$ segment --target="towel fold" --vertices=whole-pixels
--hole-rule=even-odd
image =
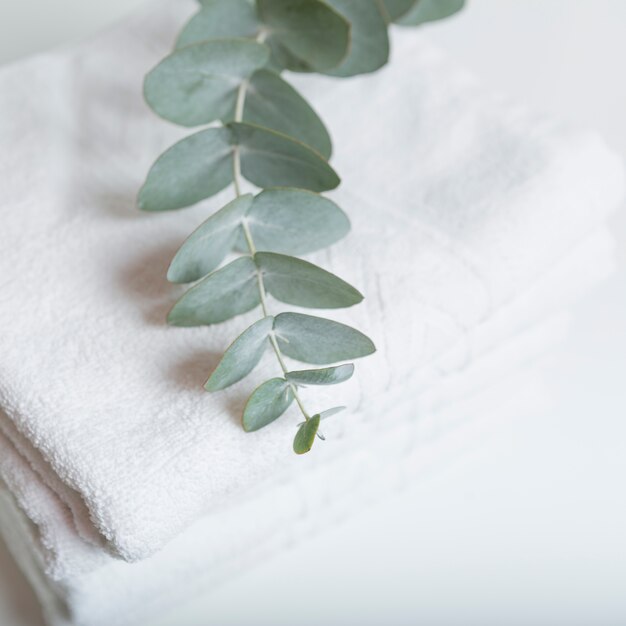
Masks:
[[[35,588],[50,626],[122,626],[147,623],[183,602],[189,602],[239,571],[357,511],[374,498],[385,497],[479,446],[489,428],[546,402],[541,383],[528,367],[519,371],[519,362],[535,363],[539,354],[560,339],[565,322],[561,315],[521,333],[460,374],[452,375],[444,383],[455,398],[437,409],[416,408],[414,399],[404,394],[390,398],[392,408],[385,429],[370,421],[367,436],[370,445],[333,459],[309,472],[279,482],[273,487],[224,507],[218,512],[202,517],[155,555],[137,563],[125,563],[82,541],[68,521],[68,511],[55,493],[45,487],[14,447],[0,434],[0,471],[8,488],[0,491],[0,526],[15,557]],[[458,378],[473,380],[470,391],[457,389]],[[62,554],[63,574],[50,568]]]
[[[349,213],[354,228],[346,240],[310,258],[354,284],[367,296],[363,305],[331,315],[361,329],[374,339],[378,352],[357,365],[357,375],[345,385],[304,396],[315,410],[346,403],[351,411],[325,423],[326,442],[302,459],[289,452],[297,416],[291,412],[259,433],[245,434],[238,418],[253,387],[277,372],[270,354],[247,380],[219,394],[205,394],[202,384],[231,340],[259,315],[254,312],[213,328],[168,329],[164,316],[181,291],[165,282],[166,267],[186,234],[233,195],[231,190],[186,211],[147,216],[134,209],[134,196],[152,160],[181,133],[153,116],[140,99],[142,77],[167,51],[191,4],[169,2],[156,5],[89,43],[19,63],[0,72],[0,178],[2,182],[0,246],[0,474],[12,493],[3,506],[12,521],[26,514],[19,535],[53,599],[71,605],[77,624],[123,623],[99,605],[105,601],[133,610],[114,596],[144,577],[156,586],[158,570],[182,573],[173,564],[178,544],[193,569],[193,541],[204,547],[196,553],[232,567],[258,538],[255,528],[242,533],[249,543],[237,543],[235,534],[252,502],[289,502],[297,481],[313,480],[347,458],[344,470],[356,483],[360,459],[372,465],[377,442],[403,443],[413,455],[412,439],[390,434],[464,413],[463,404],[505,371],[540,352],[561,322],[552,323],[550,334],[533,328],[539,321],[563,308],[611,270],[611,241],[602,225],[623,194],[622,163],[596,135],[569,127],[493,95],[414,32],[393,33],[396,46],[390,65],[375,75],[340,81],[325,77],[293,78],[329,125],[337,150],[332,162],[343,177],[343,186],[331,196]],[[203,531],[220,527],[223,546],[199,539]],[[519,337],[527,337],[528,352],[515,346]],[[377,463],[395,458],[382,453]]]

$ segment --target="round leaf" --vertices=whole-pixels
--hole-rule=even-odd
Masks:
[[[256,196],[246,217],[255,245],[258,250],[297,255],[305,254],[328,247],[341,239],[349,232],[350,224],[347,216],[334,202],[315,193],[304,190],[284,188],[274,188],[265,190]],[[238,244],[241,249],[245,249],[245,243],[240,237]]]
[[[177,209],[192,205],[219,192],[232,182],[232,157],[231,132],[226,128],[211,128],[192,135],[178,142],[159,157],[149,172],[147,179],[139,193],[138,202],[139,208],[148,211],[160,211]]]
[[[273,326],[273,318],[269,316],[258,321],[242,333],[230,346],[225,353],[220,362],[205,384],[205,390],[210,391],[215,391],[223,389],[239,381],[249,374],[259,362],[269,342],[268,338]]]
[[[244,410],[243,419],[243,427],[246,432],[253,432],[268,425],[279,417],[285,412],[292,402],[294,398],[290,384],[284,378],[275,378],[267,381],[255,389],[248,401]]]
[[[419,0],[411,10],[397,20],[398,25],[411,26],[416,26],[423,23],[442,19],[448,17],[461,10],[465,4],[465,0]]]
[[[259,24],[253,4],[246,0],[203,0],[201,9],[186,25],[179,36],[176,46],[178,48],[208,40],[222,38],[255,37],[259,29]]]
[[[254,257],[255,262],[262,272],[266,290],[277,299],[283,302],[300,306],[314,308],[336,308],[349,307],[362,301],[363,297],[361,293],[349,284],[333,274],[311,263],[294,257],[268,252],[258,252]]]
[[[269,56],[269,47],[247,39],[218,39],[191,45],[176,51],[167,57],[147,75],[144,85],[144,95],[148,103],[157,114],[166,119],[185,126],[195,126],[209,123],[217,119],[230,119],[235,106],[238,88],[243,80],[249,78],[253,72],[267,63]]]
[[[248,311],[258,305],[260,301],[257,279],[257,268],[250,257],[241,257],[217,271],[212,273],[187,291],[177,302],[168,315],[168,323],[177,326],[191,326],[208,325],[221,322]]]
[[[242,174],[251,182],[261,188],[281,186],[298,187],[315,191],[324,191],[337,187],[340,181],[336,173],[318,153],[300,142],[274,131],[245,123],[232,123],[227,126],[232,134],[232,142],[240,146]]]
[[[303,454],[309,452],[311,449],[315,440],[315,437],[318,431],[320,423],[320,415],[315,415],[300,425],[296,434],[293,445],[294,452],[298,454]]]
[[[296,384],[305,385],[331,385],[341,383],[351,378],[354,372],[354,364],[346,364],[338,366],[312,370],[307,370],[293,371],[286,374],[286,379]]]
[[[179,283],[185,283],[195,281],[205,276],[216,268],[233,248],[241,224],[241,220],[252,204],[253,195],[247,194],[237,198],[210,217],[193,232],[182,245],[172,261],[168,270],[167,277],[170,282]]]
[[[331,75],[344,77],[376,71],[388,62],[389,54],[389,41],[387,24],[381,12],[378,0],[325,0],[351,23],[351,43],[348,55],[339,66],[325,72]]]
[[[332,147],[330,137],[323,123],[315,112],[301,95],[277,74],[266,70],[258,70],[252,77],[247,89],[243,117],[243,121],[275,130],[298,140],[314,149],[327,159],[331,156]]]
[[[375,346],[369,338],[359,331],[348,326],[331,320],[298,313],[282,313],[275,317],[274,327],[280,349],[285,355],[302,362],[314,364],[326,364],[358,358],[372,354],[375,350]]]
[[[348,52],[350,40],[350,23],[324,2],[317,0],[257,0],[260,18],[270,32],[270,38],[311,69],[317,71],[327,70],[339,65]],[[301,63],[289,62],[288,69],[301,70]]]

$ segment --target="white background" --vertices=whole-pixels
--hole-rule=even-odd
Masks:
[[[574,625],[617,626],[626,622],[626,220],[624,210],[612,223],[619,243],[619,272],[577,307],[572,335],[544,376],[554,394],[554,406],[503,425],[486,439],[483,447],[409,489],[225,585],[170,621],[180,626],[207,624],[265,626],[322,624],[326,626],[423,624],[427,626],[515,626]],[[428,35],[489,82],[519,99],[600,130],[612,146],[626,155],[626,2],[622,0],[470,0],[468,9],[458,18],[428,27]],[[85,36],[143,3],[139,0],[21,0],[17,2],[0,3],[0,62]],[[0,545],[0,625],[40,626],[41,622],[31,592]]]

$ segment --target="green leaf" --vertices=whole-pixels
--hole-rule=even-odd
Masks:
[[[346,409],[346,407],[344,406],[338,406],[326,410],[319,413],[321,420],[327,419],[328,418]]]
[[[232,119],[238,89],[242,81],[250,77],[254,71],[264,66],[269,58],[269,48],[263,44],[245,39],[218,39],[191,45],[178,50],[167,57],[148,74],[144,83],[144,96],[151,108],[162,117],[175,123],[190,127],[209,123],[218,119]]]
[[[298,187],[315,191],[323,191],[336,188],[341,180],[322,156],[300,142],[274,131],[245,123],[231,123],[226,126],[232,132],[232,142],[240,146],[242,174],[253,184],[262,188],[279,186]]]
[[[354,372],[354,364],[346,364],[338,366],[312,370],[307,370],[293,371],[286,374],[286,379],[296,384],[303,385],[331,385],[341,383],[351,378]]]
[[[260,27],[254,6],[247,0],[204,0],[200,11],[195,15],[191,19],[182,30],[176,43],[176,47],[179,48],[211,39],[241,37],[255,37]]]
[[[241,224],[241,220],[252,204],[253,197],[250,193],[237,198],[210,217],[193,232],[183,244],[170,264],[167,275],[168,280],[175,283],[186,283],[200,279],[216,268],[233,248]]]
[[[243,116],[243,121],[274,130],[294,138],[314,149],[326,159],[330,158],[332,150],[331,139],[323,123],[315,112],[301,95],[277,74],[266,70],[258,70],[252,77],[248,86]]]
[[[255,389],[248,401],[244,410],[243,419],[243,427],[246,432],[253,432],[268,425],[279,417],[285,412],[292,402],[294,398],[290,384],[284,378],[274,378],[267,381]]]
[[[303,454],[309,452],[313,445],[320,423],[320,415],[315,415],[301,424],[296,434],[293,445],[294,452],[298,454]]]
[[[349,232],[350,223],[345,213],[332,201],[310,191],[286,188],[274,188],[265,190],[256,196],[246,217],[256,248],[260,250],[295,255],[307,254],[328,247],[341,239]],[[238,243],[239,249],[245,249],[245,242],[241,232]]]
[[[351,23],[351,43],[348,55],[339,66],[325,72],[331,75],[344,77],[376,71],[388,62],[389,54],[389,41],[387,24],[382,14],[377,0],[325,0]]]
[[[273,326],[273,317],[269,316],[256,322],[241,334],[230,346],[225,353],[217,367],[206,382],[204,387],[208,391],[215,391],[223,389],[239,381],[249,374],[259,362],[269,342],[268,338]]]
[[[286,355],[296,360],[307,363],[323,365],[367,356],[375,351],[375,346],[369,338],[359,331],[348,326],[331,320],[298,313],[282,313],[275,317],[274,328],[281,351]]]
[[[349,307],[362,301],[363,297],[361,293],[349,284],[333,274],[311,263],[294,257],[268,252],[258,252],[254,257],[255,262],[262,272],[266,290],[277,299],[283,302],[300,306],[314,308],[336,308]]]
[[[384,16],[388,22],[394,22],[401,18],[408,13],[419,0],[380,0],[380,4],[384,11]]]
[[[241,257],[211,274],[188,290],[177,302],[168,315],[168,323],[177,326],[194,326],[216,324],[248,311],[257,306],[260,302],[257,280],[257,268],[250,257]]]
[[[192,205],[219,192],[232,182],[232,159],[231,132],[226,128],[211,128],[194,134],[178,142],[159,157],[149,172],[147,179],[139,193],[138,202],[139,208],[149,211],[160,211],[177,209]]]
[[[419,0],[411,10],[397,20],[398,25],[411,26],[416,26],[427,22],[439,20],[448,17],[461,10],[464,6],[466,0]]]
[[[348,52],[350,40],[350,23],[324,2],[317,0],[257,0],[260,18],[270,32],[269,41],[285,49],[289,54],[283,56],[281,63],[287,62],[286,68],[301,72],[303,66],[316,71],[328,70],[339,65]]]

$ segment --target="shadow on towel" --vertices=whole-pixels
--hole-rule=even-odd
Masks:
[[[30,585],[17,566],[1,538],[0,540],[0,601],[4,607],[3,616],[9,615],[18,621],[11,622],[11,626],[44,626],[44,622],[38,601]]]

